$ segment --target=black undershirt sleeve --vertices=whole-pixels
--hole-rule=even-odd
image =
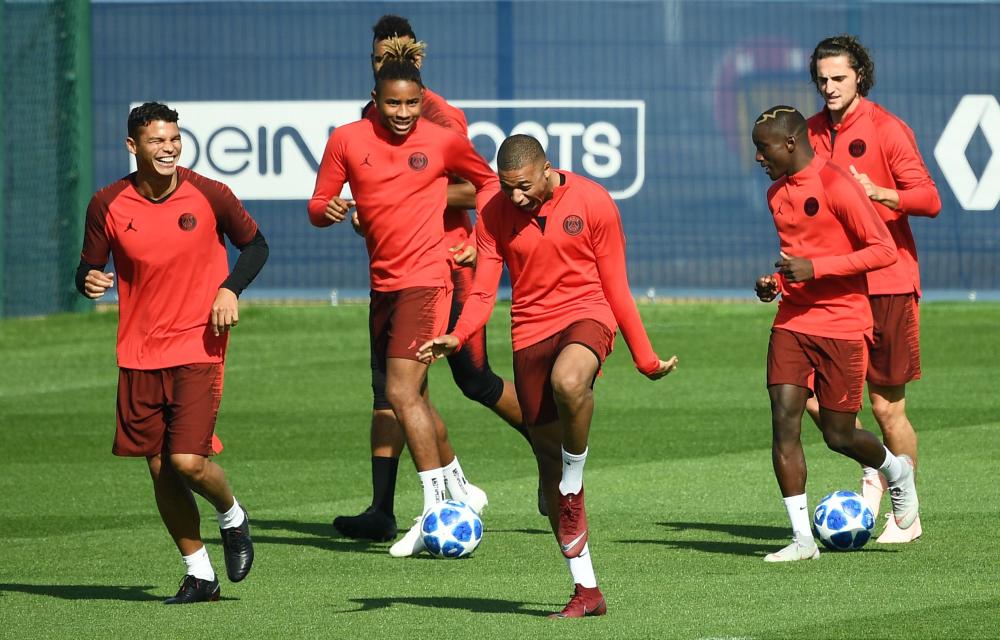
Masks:
[[[254,237],[245,245],[238,247],[240,254],[231,273],[221,286],[232,291],[239,296],[243,291],[255,278],[267,260],[269,253],[269,247],[259,228]]]
[[[75,275],[75,284],[77,289],[82,295],[86,295],[84,287],[85,283],[85,278],[90,270],[95,270],[102,271],[106,265],[93,265],[81,260]]]

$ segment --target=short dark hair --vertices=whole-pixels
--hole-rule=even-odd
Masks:
[[[415,64],[410,60],[393,58],[386,61],[379,70],[375,77],[375,89],[377,93],[385,82],[399,80],[415,82],[422,88],[424,87],[419,70]]]
[[[520,169],[532,163],[545,160],[546,156],[543,148],[538,140],[532,136],[521,134],[515,134],[505,139],[498,149],[497,158],[498,170],[505,171]]]
[[[406,18],[397,15],[387,14],[382,16],[372,28],[374,36],[373,43],[381,41],[393,37],[409,37],[416,40],[415,34],[409,22]]]
[[[817,64],[819,60],[831,57],[848,56],[850,67],[855,70],[858,76],[858,93],[866,97],[875,84],[875,74],[874,63],[868,51],[855,36],[844,34],[843,35],[826,38],[817,44],[810,59],[810,73],[813,84],[818,90]]]
[[[145,126],[154,121],[161,121],[173,123],[178,122],[178,113],[162,103],[154,102],[147,102],[130,110],[127,122],[128,137],[137,139],[140,129]]]
[[[762,112],[755,122],[755,126],[765,126],[774,131],[783,135],[799,137],[807,132],[807,124],[803,115],[793,107],[785,105],[777,105]]]

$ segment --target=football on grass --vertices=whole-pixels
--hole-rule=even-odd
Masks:
[[[851,491],[842,490],[829,494],[822,499],[814,511],[813,524],[816,535],[827,549],[842,551],[856,550],[862,548],[868,541],[872,535],[875,523],[874,515],[861,496]]]
[[[452,500],[439,503],[427,511],[422,517],[421,530],[425,547],[432,556],[443,558],[459,558],[467,556],[474,551],[482,539],[483,527],[481,519],[476,512],[465,503]]]

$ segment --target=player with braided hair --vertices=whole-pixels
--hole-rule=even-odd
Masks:
[[[372,361],[373,408],[371,426],[371,462],[373,495],[371,505],[358,515],[338,515],[333,522],[335,530],[347,537],[380,541],[393,539],[397,533],[394,511],[394,497],[398,460],[404,444],[403,434],[385,395],[385,378]],[[499,377],[491,370],[486,349],[486,329],[469,339],[467,346],[448,358],[453,378],[465,396],[486,406],[528,439],[512,383]],[[470,290],[476,259],[475,241],[468,209],[475,207],[474,188],[465,181],[452,177],[448,189],[448,206],[443,210],[453,290],[449,328],[454,325]],[[389,60],[407,60],[419,69],[425,57],[427,44],[417,40],[409,21],[398,15],[384,15],[373,27],[372,69],[375,74]],[[467,137],[467,123],[464,113],[425,87],[420,118],[447,128]],[[379,118],[372,101],[362,112],[367,118]],[[354,215],[355,229],[361,232]],[[539,508],[545,505],[539,496]]]
[[[373,369],[385,379],[385,398],[403,431],[424,491],[423,513],[448,495],[479,510],[486,504],[486,493],[467,482],[427,391],[427,365],[416,359],[416,346],[446,328],[452,288],[443,212],[447,201],[447,176],[458,175],[474,184],[477,202],[483,202],[498,189],[496,176],[466,138],[421,118],[423,85],[418,68],[408,60],[388,60],[381,65],[372,94],[378,118],[366,118],[335,129],[327,142],[308,209],[311,223],[322,228],[348,219],[355,207],[370,259],[371,300],[369,321]],[[413,556],[424,548],[417,523],[389,552],[396,557]],[[339,196],[346,182],[350,181],[353,200]]]

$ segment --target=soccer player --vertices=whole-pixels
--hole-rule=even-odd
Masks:
[[[373,359],[372,367],[373,409],[370,432],[372,456],[371,463],[373,497],[370,506],[360,514],[352,516],[340,515],[333,520],[334,528],[343,536],[378,541],[392,540],[397,535],[394,498],[398,460],[405,442],[403,433],[385,395],[385,378]],[[486,350],[485,329],[471,339],[467,345],[448,359],[454,380],[465,396],[488,407],[528,439],[512,383],[496,375],[490,367]],[[469,183],[453,179],[449,187],[448,206],[444,212],[453,290],[448,329],[453,326],[469,292],[476,257],[474,240],[470,238],[472,226],[467,209],[475,207],[475,191]],[[410,23],[401,16],[385,15],[373,27],[372,68],[375,75],[387,59],[408,59],[421,69],[425,49],[422,42],[418,43]],[[463,112],[425,87],[421,117],[467,137],[467,122]],[[373,103],[369,103],[363,113],[374,120],[379,117]],[[356,211],[351,220],[357,225]]]
[[[866,295],[865,273],[894,263],[897,251],[886,228],[859,185],[847,171],[815,154],[809,144],[804,117],[794,108],[781,105],[767,110],[757,119],[752,134],[757,161],[774,182],[766,194],[781,247],[776,273],[757,278],[756,295],[767,303],[781,296],[768,347],[767,382],[772,414],[772,462],[794,535],[790,545],[764,557],[768,563],[816,559],[820,554],[811,532],[806,493],[806,465],[800,438],[802,416],[812,387],[819,402],[819,425],[828,448],[882,471],[889,482],[895,519],[901,529],[910,528],[919,513],[912,462],[906,454],[894,455],[870,432],[854,428],[860,406],[867,363],[866,340],[872,336],[872,318]]]
[[[490,319],[504,262],[509,269],[512,286],[511,330],[514,353],[514,376],[517,395],[531,435],[551,524],[574,581],[574,594],[562,611],[552,615],[560,618],[604,615],[607,606],[595,578],[588,542],[589,534],[584,499],[583,473],[594,406],[592,386],[612,346],[616,327],[620,325],[636,366],[650,379],[662,378],[676,367],[676,356],[664,362],[653,351],[631,294],[627,277],[624,236],[618,209],[605,189],[581,176],[553,169],[537,139],[527,135],[513,135],[500,144],[497,161],[501,190],[481,212],[476,225],[478,261],[472,292],[453,331],[422,344],[418,355],[426,362],[452,353]]]
[[[458,175],[472,183],[481,202],[497,190],[497,179],[467,138],[420,118],[424,90],[418,67],[406,60],[389,60],[380,67],[372,94],[379,118],[365,118],[335,130],[326,145],[308,209],[311,222],[320,228],[344,221],[355,206],[369,255],[371,287],[370,328],[373,359],[379,375],[385,375],[385,395],[403,431],[424,490],[424,511],[444,499],[445,491],[479,511],[486,503],[486,493],[468,483],[427,394],[427,365],[416,359],[416,346],[446,329],[451,295],[451,278],[443,212],[445,208],[449,175]],[[394,557],[411,556],[423,550],[418,518],[412,529],[389,549]],[[345,182],[350,181],[353,201],[339,197]]]
[[[809,63],[812,80],[826,106],[808,120],[808,137],[816,153],[852,173],[887,226],[898,251],[898,259],[893,265],[867,273],[869,300],[874,320],[874,336],[867,376],[872,411],[888,448],[896,454],[906,454],[917,464],[917,436],[905,412],[905,384],[920,377],[918,300],[921,294],[916,248],[908,220],[909,215],[935,217],[941,209],[939,194],[919,152],[913,132],[902,120],[866,97],[874,85],[875,66],[866,48],[853,36],[845,35],[824,39],[815,48]],[[886,484],[874,468],[866,467],[863,472],[862,492],[876,516]],[[879,543],[906,543],[923,535],[920,520],[904,532],[889,517]]]
[[[268,246],[256,223],[226,186],[178,166],[182,146],[177,113],[161,103],[148,102],[129,112],[126,145],[136,161],[136,171],[96,192],[88,206],[81,259],[76,276],[76,287],[86,298],[99,299],[114,283],[116,273],[104,271],[110,255],[117,269],[119,298],[117,431],[112,451],[117,456],[146,457],[159,513],[183,558],[187,570],[178,592],[166,605],[219,600],[220,587],[200,534],[200,515],[192,491],[207,499],[217,511],[228,578],[235,583],[246,577],[255,559],[247,514],[233,494],[222,468],[211,459],[215,424],[222,393],[224,360],[230,331],[239,321],[238,296],[251,283],[267,259]],[[241,251],[230,273],[223,235]]]

